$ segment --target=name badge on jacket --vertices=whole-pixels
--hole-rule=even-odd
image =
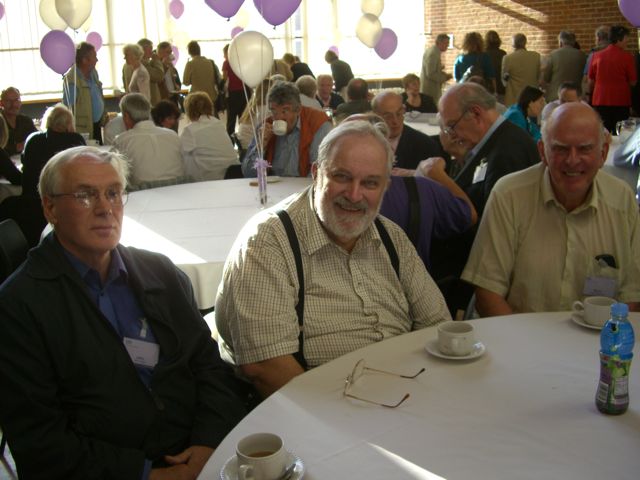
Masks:
[[[131,359],[135,365],[153,368],[158,363],[159,355],[159,344],[148,342],[128,337],[124,337],[123,342],[126,349],[129,354]]]
[[[488,165],[486,159],[482,159],[480,163],[475,169],[472,182],[473,184],[481,182],[485,180]]]

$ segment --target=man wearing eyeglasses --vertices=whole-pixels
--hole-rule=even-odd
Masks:
[[[88,147],[74,147],[56,155],[44,166],[39,185],[45,216],[54,229],[0,289],[0,425],[15,458],[20,478],[104,478],[123,479],[196,478],[214,449],[244,413],[241,403],[227,387],[228,370],[220,359],[208,329],[197,309],[189,279],[162,255],[119,245],[126,191],[127,162],[119,154]]]
[[[406,176],[413,176],[418,165],[422,161],[432,157],[442,157],[446,155],[438,143],[427,135],[404,124],[405,109],[401,95],[391,91],[383,91],[375,96],[372,102],[373,112],[383,118],[389,129],[389,140],[395,156],[393,175]]]

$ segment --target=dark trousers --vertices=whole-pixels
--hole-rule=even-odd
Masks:
[[[227,116],[226,123],[227,133],[230,135],[235,132],[236,119],[242,115],[247,103],[247,99],[243,90],[238,91],[230,91],[227,101]]]
[[[613,134],[616,135],[616,123],[629,118],[630,110],[628,106],[594,106],[593,108],[598,112],[606,129]]]
[[[102,131],[101,126],[102,128],[102,123],[100,121],[93,123],[93,139],[97,140],[99,145],[103,145],[102,136]]]

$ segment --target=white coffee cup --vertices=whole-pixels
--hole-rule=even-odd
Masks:
[[[572,306],[573,310],[573,315],[580,317],[588,324],[602,327],[610,317],[610,306],[617,301],[613,298],[601,296],[592,296],[584,298],[584,301],[575,301]]]
[[[99,144],[97,140],[95,139],[87,139],[86,142],[87,146],[99,146]]]
[[[282,136],[286,134],[287,130],[287,122],[284,120],[274,120],[272,126],[272,130],[275,135]]]
[[[449,321],[441,323],[438,327],[438,348],[443,354],[453,356],[464,356],[468,355],[472,352],[475,342],[474,328],[470,323],[462,321]]]
[[[238,464],[238,479],[243,480],[277,480],[283,475],[288,465],[289,455],[283,445],[282,439],[277,435],[270,433],[257,433],[248,436],[239,441],[236,448],[236,452]]]

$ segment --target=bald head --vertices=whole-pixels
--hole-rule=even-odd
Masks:
[[[592,136],[598,148],[602,148],[605,138],[604,127],[600,117],[596,111],[586,103],[580,102],[564,103],[555,108],[542,126],[542,140],[545,145],[545,149],[551,146],[556,135],[559,130],[568,129],[580,129],[592,132]]]
[[[389,129],[389,139],[395,139],[401,135],[404,125],[404,117],[405,109],[400,95],[392,91],[385,90],[379,93],[375,96],[372,102],[372,110],[378,115],[383,118]]]

